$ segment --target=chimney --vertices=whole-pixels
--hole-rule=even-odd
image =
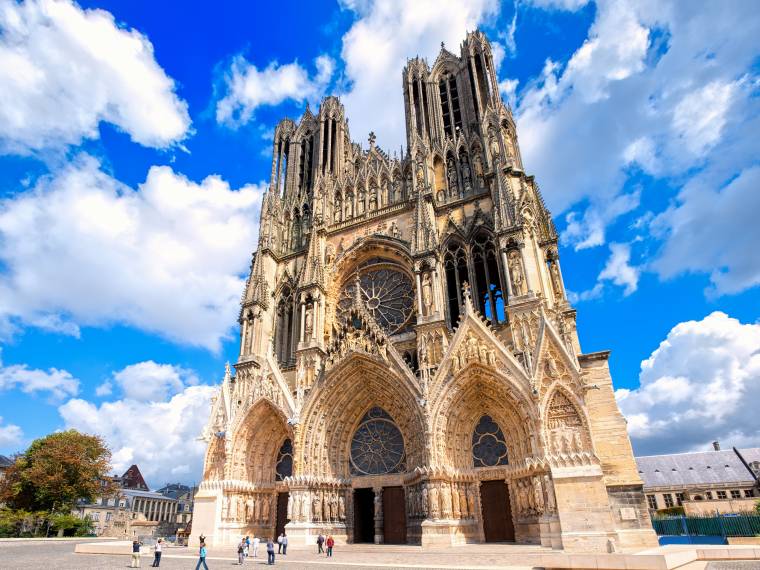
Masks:
[[[720,451],[720,444],[718,440],[712,442],[713,447],[715,451]]]

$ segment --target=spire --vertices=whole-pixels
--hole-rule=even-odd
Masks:
[[[258,304],[265,309],[268,308],[267,283],[264,272],[262,255],[260,251],[254,254],[254,259],[253,268],[247,284],[243,306]]]

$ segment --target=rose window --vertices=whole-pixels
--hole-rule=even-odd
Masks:
[[[368,311],[383,330],[390,335],[404,332],[410,325],[414,310],[414,290],[412,282],[407,274],[392,264],[384,263],[379,263],[359,269],[359,283],[362,298]],[[338,315],[341,319],[345,318],[352,304],[356,285],[356,279],[349,279],[342,290],[337,307]]]
[[[351,473],[355,475],[375,475],[404,471],[405,455],[403,438],[400,431],[388,414],[378,406],[368,411],[363,418],[352,439],[350,451],[350,463]]]

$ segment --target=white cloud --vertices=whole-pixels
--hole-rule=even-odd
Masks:
[[[620,389],[615,392],[621,410],[628,420],[628,428],[638,454],[645,454],[706,449],[711,441],[718,439],[734,445],[760,445],[760,429],[756,420],[760,402],[760,392],[756,389],[760,381],[760,324],[744,324],[722,312],[714,312],[700,321],[686,321],[675,326],[655,351],[641,364],[640,387],[634,390]]]
[[[165,148],[187,136],[190,123],[186,103],[176,96],[174,82],[156,62],[151,42],[137,31],[119,26],[109,12],[102,10],[83,10],[71,1],[39,0],[0,0],[0,151],[21,152],[78,143],[85,138],[98,138],[98,123],[105,121],[128,133],[134,141],[147,146]]]
[[[538,8],[547,9],[553,9],[569,11],[575,11],[583,7],[588,4],[589,0],[523,0],[527,4]]]
[[[618,243],[610,243],[610,255],[604,268],[599,275],[599,280],[608,280],[617,285],[625,288],[623,294],[627,296],[635,292],[638,286],[638,281],[640,273],[640,269],[630,265],[631,250],[630,244]]]
[[[110,396],[113,392],[113,385],[110,381],[106,381],[96,387],[95,394],[99,397]]]
[[[79,388],[79,381],[66,371],[53,368],[47,370],[31,369],[25,364],[20,364],[4,366],[0,359],[0,391],[17,390],[30,394],[45,392],[49,393],[52,398],[57,399],[77,395]]]
[[[343,2],[344,6],[355,13],[357,19],[343,38],[342,58],[345,63],[345,73],[349,86],[342,98],[351,122],[351,134],[356,139],[362,139],[371,131],[377,132],[379,146],[394,148],[405,143],[405,131],[403,97],[401,87],[401,73],[408,57],[415,55],[426,57],[431,65],[440,50],[442,40],[456,54],[467,31],[475,29],[487,17],[498,13],[498,3],[494,0],[474,0],[467,2],[452,0],[420,0],[410,4],[399,0],[378,2]]]
[[[225,94],[217,103],[216,112],[217,121],[232,126],[243,124],[249,121],[257,108],[263,105],[277,105],[288,99],[299,102],[309,101],[315,103],[324,93],[334,71],[334,62],[330,57],[323,55],[314,60],[317,72],[311,79],[307,71],[298,62],[282,65],[273,62],[261,70],[241,56],[236,56],[224,73],[223,81]]]
[[[103,436],[112,451],[112,464],[114,472],[121,473],[134,463],[138,464],[149,485],[155,489],[170,481],[197,482],[201,480],[205,443],[197,439],[208,418],[211,398],[216,391],[216,387],[205,385],[185,387],[169,399],[156,401],[148,400],[122,399],[97,405],[82,399],[72,399],[58,408],[66,427]]]
[[[515,108],[522,154],[527,170],[535,173],[553,213],[569,212],[564,238],[577,248],[604,245],[606,227],[632,208],[625,207],[626,185],[633,165],[675,187],[683,186],[678,206],[659,219],[662,238],[677,237],[681,227],[668,225],[682,220],[681,216],[707,219],[711,215],[702,198],[721,194],[721,189],[756,164],[760,109],[759,82],[754,66],[760,22],[754,2],[736,2],[729,11],[719,4],[697,5],[691,3],[659,1],[598,0],[595,19],[586,39],[566,63],[547,61],[540,77],[523,85]],[[700,230],[696,243],[713,235],[717,244],[708,248],[712,253],[720,249],[724,264],[713,279],[720,291],[737,291],[755,284],[760,267],[760,257],[734,255],[724,237]],[[685,270],[712,271],[706,258],[699,246],[688,247],[684,240],[674,245],[666,243],[664,253],[678,249],[683,256],[680,261],[671,257],[659,267],[663,274]],[[535,6],[573,9],[584,2],[536,1]],[[580,203],[586,209],[582,216],[574,210]],[[729,200],[718,196],[726,207]]]
[[[666,279],[686,272],[704,272],[709,274],[712,285],[711,293],[719,294],[736,293],[760,283],[760,257],[757,252],[757,245],[760,241],[760,226],[756,216],[760,209],[760,166],[753,166],[741,172],[739,176],[722,188],[713,177],[697,177],[686,185],[678,195],[677,202],[652,220],[651,227],[655,233],[666,240],[662,251],[651,267]]]
[[[198,380],[193,371],[168,364],[158,364],[153,361],[146,361],[127,366],[113,375],[114,381],[120,388],[125,398],[141,401],[157,401],[164,400],[182,391],[186,385],[197,385]]]
[[[18,445],[21,441],[23,436],[23,431],[19,426],[12,424],[7,424],[3,425],[3,418],[0,416],[0,448],[7,448]]]
[[[139,190],[130,189],[102,171],[96,159],[82,155],[60,171],[38,180],[34,188],[0,202],[0,296],[0,323],[7,332],[15,323],[42,326],[47,322],[58,323],[54,330],[61,331],[62,327],[95,326],[122,323],[159,334],[178,342],[216,349],[234,325],[252,250],[256,243],[256,224],[262,192],[261,186],[249,185],[235,191],[218,176],[209,176],[198,184],[164,166],[152,166]]]

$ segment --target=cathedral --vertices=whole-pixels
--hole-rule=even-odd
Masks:
[[[235,544],[243,535],[274,536],[285,530],[292,544],[313,544],[318,533],[333,535],[338,542],[431,545],[494,542],[541,545],[569,551],[607,552],[656,545],[624,420],[614,400],[607,351],[583,353],[576,328],[576,312],[567,300],[558,251],[558,235],[534,177],[524,171],[513,115],[500,97],[491,48],[483,32],[469,32],[457,55],[442,47],[432,67],[422,58],[409,59],[402,76],[407,145],[400,157],[379,149],[371,132],[366,147],[352,140],[343,106],[337,97],[325,97],[315,115],[308,107],[299,121],[281,120],[274,133],[270,183],[262,204],[258,242],[241,302],[239,358],[233,368],[228,366],[203,435],[207,445],[202,483],[195,499],[193,534],[212,545]]]

